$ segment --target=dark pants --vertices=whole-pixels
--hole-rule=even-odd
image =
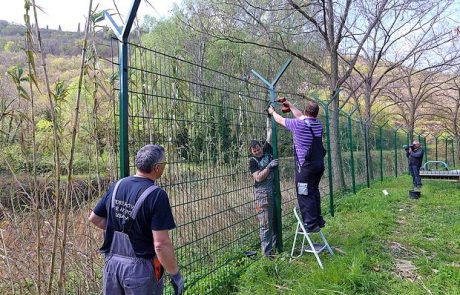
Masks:
[[[297,195],[299,206],[303,220],[306,225],[307,230],[311,230],[318,226],[323,227],[325,222],[321,214],[321,203],[319,187],[320,181],[325,169],[323,163],[316,163],[318,164],[312,163],[306,163],[302,168],[297,165],[296,174],[296,183]]]
[[[423,184],[421,182],[420,171],[420,167],[415,165],[409,165],[409,169],[410,175],[411,175],[413,180],[413,184],[415,187],[419,187]]]

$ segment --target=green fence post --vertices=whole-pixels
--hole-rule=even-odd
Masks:
[[[370,188],[370,183],[369,164],[369,157],[368,138],[368,125],[366,121],[364,124],[364,135],[365,145],[364,143],[366,162],[365,160],[366,166],[366,179],[367,187]]]
[[[438,161],[438,136],[435,136],[435,161]],[[438,167],[438,163],[436,163],[436,170]]]
[[[425,154],[425,162],[428,162],[428,152],[427,137],[428,135],[424,137]]]
[[[380,176],[382,182],[383,180],[383,143],[382,132],[383,126],[380,126],[379,129],[379,134],[380,152]]]
[[[331,148],[330,137],[329,116],[329,109],[327,104],[324,108],[325,111],[326,139],[327,158],[328,164],[328,177],[329,191],[330,211],[332,216],[334,216],[334,206],[333,195],[334,189],[333,191],[332,173],[332,169]]]
[[[448,163],[448,139],[446,136],[445,141],[445,161],[447,165]]]
[[[129,133],[128,126],[128,119],[129,117],[128,106],[128,49],[127,40],[123,40],[123,41],[119,43],[119,81],[120,85],[119,96],[119,105],[120,121],[119,132],[120,148],[119,152],[120,162],[120,177],[127,177],[129,174],[129,154],[128,137]]]
[[[452,146],[451,144],[452,148],[452,164],[453,162],[452,166],[455,167],[455,154],[454,141],[454,137],[452,140]]]
[[[353,153],[354,145],[353,147],[352,124],[351,115],[352,114],[348,115],[348,119],[349,139],[349,145],[350,155],[351,167],[352,187],[353,193],[356,194],[356,183],[355,176],[354,157]]]
[[[275,215],[274,222],[274,230],[277,236],[277,242],[276,246],[278,251],[283,252],[282,228],[281,195],[280,183],[279,166],[274,169],[274,211]],[[281,77],[284,73],[292,61],[290,58],[280,69],[278,73],[272,82],[270,82],[254,70],[251,71],[267,86],[267,88],[270,94],[270,101],[273,106],[276,98],[276,85]],[[277,123],[272,117],[271,121],[272,125],[272,137],[273,159],[279,159],[278,150]]]
[[[329,106],[331,102],[335,99],[335,96],[339,94],[340,90],[338,89],[334,94],[330,100],[325,103],[316,96],[313,97],[317,103],[321,104],[325,111],[326,138],[327,142],[326,143],[328,167],[328,173],[329,195],[330,210],[331,216],[334,216],[334,206],[333,191],[334,193],[333,184],[332,161],[330,137],[329,110]]]
[[[330,138],[329,115],[329,103],[325,103],[318,98],[319,97],[314,96],[315,101],[322,105],[323,108],[325,113],[325,122],[324,122],[326,129],[326,148],[327,152],[328,174],[329,196],[329,200],[330,212],[333,217],[334,215],[334,210],[333,191],[334,193],[332,178],[332,170],[331,147]]]
[[[379,134],[380,152],[380,178],[382,182],[383,180],[383,128],[388,122],[387,120],[385,123],[379,126]]]
[[[129,133],[128,124],[129,112],[128,81],[129,77],[128,68],[128,43],[129,35],[139,7],[140,0],[133,0],[131,7],[123,28],[119,27],[108,12],[104,11],[102,17],[96,19],[96,22],[103,19],[106,20],[119,41],[119,81],[120,85],[119,96],[119,111],[120,115],[119,122],[120,125],[119,130],[119,152],[120,168],[119,166],[120,177],[125,177],[129,176],[129,152],[128,139]]]
[[[397,150],[397,134],[399,127],[394,131],[394,155],[395,171],[395,177],[399,176],[398,175],[398,167]]]
[[[359,109],[357,107],[349,113],[346,112],[341,109],[338,110],[347,116],[348,130],[349,151],[350,151],[350,165],[352,181],[352,190],[355,195],[356,193],[356,186],[355,171],[354,160],[353,143],[352,126],[352,122],[351,118],[354,113]]]

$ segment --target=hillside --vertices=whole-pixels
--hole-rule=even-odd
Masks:
[[[45,53],[57,56],[75,56],[81,54],[81,43],[84,36],[84,32],[71,32],[59,30],[54,30],[45,28],[41,28],[40,32],[43,42]],[[4,52],[11,52],[9,53],[18,52],[23,47],[25,31],[25,26],[11,23],[4,20],[0,20],[0,54]],[[99,44],[110,39],[110,33],[99,32],[96,36]],[[111,51],[107,48],[101,48],[100,54],[107,57]]]

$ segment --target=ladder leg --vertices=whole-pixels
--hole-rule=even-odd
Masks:
[[[305,232],[304,235],[306,237],[309,244],[311,248],[312,252],[314,255],[321,269],[324,269],[321,261],[317,251],[316,250],[313,243],[310,238],[309,234]]]
[[[323,235],[322,231],[320,231],[320,235],[322,240],[324,244],[328,250],[328,251],[331,255],[335,255],[332,249],[328,243],[324,235]]]
[[[292,247],[291,252],[290,262],[293,260],[291,259],[297,258],[294,255],[295,248],[298,234],[299,226],[297,223],[296,230],[296,231]],[[301,253],[302,255],[302,252]]]

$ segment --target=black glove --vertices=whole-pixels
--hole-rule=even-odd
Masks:
[[[174,294],[176,295],[180,295],[183,294],[184,290],[184,280],[179,270],[176,274],[172,275],[171,276],[171,282],[174,290]]]
[[[279,161],[278,159],[275,159],[273,160],[266,166],[270,169],[272,169],[276,167],[277,165],[278,167]]]

